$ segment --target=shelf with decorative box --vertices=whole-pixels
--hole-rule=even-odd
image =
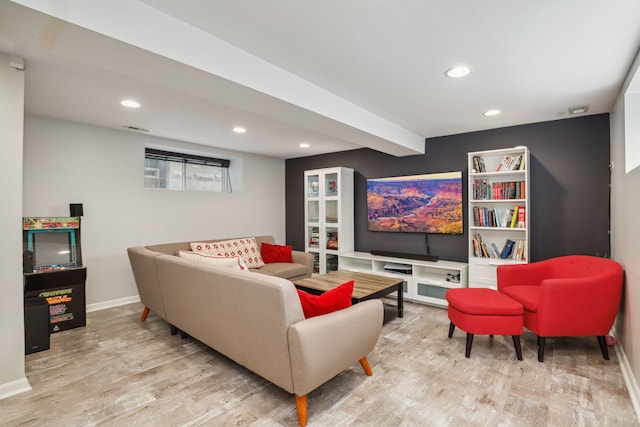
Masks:
[[[435,262],[375,255],[364,252],[352,252],[339,254],[339,264],[341,270],[346,270],[400,278],[404,280],[403,286],[404,292],[403,299],[446,307],[447,303],[445,296],[446,291],[451,288],[467,287],[467,277],[468,269],[466,263],[439,260]]]
[[[343,252],[354,251],[354,169],[339,167],[322,169],[310,170],[304,172],[305,186],[305,250],[314,255],[314,274],[323,274],[337,270],[339,262],[338,255]]]
[[[484,287],[497,288],[496,270],[498,265],[516,263],[527,263],[529,258],[530,236],[530,222],[528,216],[530,204],[529,171],[529,151],[527,147],[521,146],[512,148],[468,153],[468,202],[469,246],[468,250],[469,264],[469,287]]]

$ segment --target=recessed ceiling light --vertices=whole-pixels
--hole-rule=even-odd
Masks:
[[[459,65],[449,69],[445,72],[445,75],[451,78],[460,78],[468,75],[471,71],[471,67],[464,65]]]
[[[485,116],[489,116],[488,117],[492,116],[496,116],[500,114],[501,114],[501,110],[495,109],[491,109],[486,111],[482,114]]]
[[[246,128],[238,126],[233,128],[233,131],[237,133],[245,133],[247,131]]]
[[[308,143],[301,143],[300,142],[299,147],[304,148],[309,148],[310,146],[310,144]]]
[[[134,100],[130,99],[126,99],[121,101],[121,105],[122,105],[129,108],[140,108],[141,106],[141,104]]]

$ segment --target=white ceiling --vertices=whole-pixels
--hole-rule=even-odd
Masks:
[[[538,0],[529,2],[509,0],[402,0],[326,0],[319,2],[292,0],[101,0],[0,0],[0,51],[24,57],[26,68],[26,112],[117,129],[127,125],[150,129],[150,135],[284,158],[290,158],[365,147],[400,156],[423,153],[425,138],[570,117],[568,106],[589,105],[588,115],[609,112],[640,45],[640,0]],[[455,81],[444,76],[446,69],[461,62],[473,67],[472,74]],[[144,104],[138,111],[125,110],[118,101],[131,96]],[[489,118],[481,114],[490,107],[503,110],[500,116]],[[249,131],[241,136],[230,131],[236,125],[244,125]],[[298,147],[300,141],[312,144],[306,151]]]

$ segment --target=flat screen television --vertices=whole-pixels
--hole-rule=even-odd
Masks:
[[[462,171],[367,179],[367,203],[368,227],[370,231],[445,234],[463,234],[463,206]]]
[[[33,266],[34,270],[39,271],[61,267],[77,267],[76,250],[76,229],[47,229],[43,230],[29,230],[27,233],[27,250],[33,253]]]

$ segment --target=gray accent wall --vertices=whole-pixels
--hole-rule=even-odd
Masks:
[[[304,249],[304,213],[303,170],[337,166],[349,167],[355,169],[355,246],[357,251],[381,250],[420,254],[426,253],[425,235],[420,234],[368,232],[366,220],[366,178],[454,171],[463,170],[465,229],[464,235],[428,235],[430,253],[446,260],[466,262],[468,238],[467,183],[467,152],[505,148],[523,145],[530,149],[530,191],[531,261],[569,254],[610,255],[609,226],[609,161],[610,155],[609,114],[603,114],[426,139],[426,155],[394,157],[369,149],[364,149],[286,160],[286,187],[287,243],[299,249]]]

